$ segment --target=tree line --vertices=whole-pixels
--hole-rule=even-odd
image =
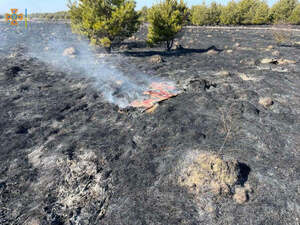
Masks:
[[[33,13],[29,15],[29,18],[32,19],[38,19],[55,20],[69,20],[70,18],[69,12],[67,11],[58,11],[60,12],[50,13]]]
[[[148,30],[147,41],[150,46],[163,42],[165,42],[167,51],[171,49],[175,38],[184,25],[233,25],[272,24],[281,23],[300,24],[300,3],[296,0],[279,0],[270,8],[264,0],[250,0],[230,1],[227,5],[223,5],[212,2],[208,7],[205,3],[188,8],[184,0],[162,0],[154,5],[150,8],[144,7],[138,11],[135,10],[136,4],[134,0],[77,0],[73,1],[69,0],[69,14],[71,22],[72,31],[86,36],[90,39],[92,44],[101,45],[109,50],[114,42],[120,42],[129,37],[138,30],[140,24],[148,22]]]
[[[235,1],[231,1],[226,5],[221,5],[213,2],[208,6],[204,3],[200,5],[192,6],[190,13],[190,23],[194,25],[253,25],[274,24],[279,23],[300,24],[300,3],[296,0],[279,0],[270,8],[266,2],[261,0],[241,0],[237,2]]]

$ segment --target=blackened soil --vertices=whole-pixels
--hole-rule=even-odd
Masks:
[[[1,24],[0,29],[0,141],[0,224],[104,224],[115,225],[220,224],[262,224],[295,225],[300,223],[300,204],[299,158],[300,144],[300,50],[296,45],[280,46],[273,40],[271,32],[267,30],[186,28],[179,39],[184,49],[167,53],[161,47],[147,48],[144,43],[145,29],[136,34],[137,40],[127,40],[128,50],[119,52],[124,60],[115,64],[119,69],[126,72],[131,66],[153,77],[159,77],[175,81],[181,94],[161,103],[154,113],[149,114],[130,108],[121,111],[118,106],[105,102],[101,92],[93,86],[93,80],[79,74],[73,75],[37,58],[30,57],[22,46],[26,46],[26,35],[39,35],[46,39],[48,32],[68,30],[63,24],[31,24],[30,31]],[[238,205],[231,197],[212,196],[201,201],[184,188],[176,184],[176,173],[187,155],[203,151],[215,153],[239,160],[241,167],[241,185],[250,185],[248,201]],[[283,65],[260,64],[262,58],[290,59],[297,62]],[[266,107],[258,103],[261,97],[270,97],[274,104]],[[164,63],[150,64],[150,57],[157,54],[162,56]],[[300,42],[300,32],[293,31],[293,42]],[[225,70],[230,74],[223,76],[218,73]],[[213,210],[207,210],[206,204],[210,204]],[[43,40],[36,44],[43,45]]]

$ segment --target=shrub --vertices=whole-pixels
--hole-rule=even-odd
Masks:
[[[109,1],[103,0],[79,0],[79,2],[69,2],[71,25],[73,32],[85,35],[95,44],[99,44],[110,49],[111,47],[111,43],[115,41],[121,41],[130,36],[137,31],[139,24],[139,14],[135,10],[135,2],[131,0],[113,0]]]
[[[221,5],[219,5],[214,2],[212,2],[209,8],[205,4],[193,6],[191,10],[191,21],[193,25],[218,25],[220,22],[221,9]]]
[[[280,23],[284,22],[288,22],[288,20],[291,15],[297,4],[297,0],[279,0],[276,4],[275,3],[271,9],[271,15],[272,21],[273,23],[277,23],[280,22]]]
[[[237,18],[238,24],[248,25],[251,24],[256,12],[256,10],[260,2],[258,1],[260,0],[241,0],[241,1],[237,3]]]
[[[270,10],[266,2],[263,1],[259,3],[257,7],[253,17],[252,20],[252,24],[258,24],[256,25],[263,24],[267,24],[271,22],[270,19],[269,15],[270,11],[268,10]]]
[[[165,0],[153,6],[148,12],[148,21],[150,24],[148,28],[148,42],[150,45],[161,42],[166,42],[166,49],[169,51],[172,47],[174,38],[175,38],[177,33],[180,32],[186,20],[187,14],[187,8],[185,4],[182,0],[178,3],[178,0]]]
[[[237,7],[237,3],[235,1],[231,1],[224,7],[223,7],[221,12],[220,19],[220,23],[226,25],[235,25],[239,24],[238,15]]]
[[[208,23],[209,17],[207,5],[203,4],[201,5],[192,6],[191,11],[191,21],[193,25],[197,25],[199,26],[206,25],[210,24]]]
[[[208,10],[208,18],[209,22],[207,22],[211,25],[218,25],[220,22],[220,18],[222,10],[222,5],[220,5],[214,2],[212,2],[209,9]]]
[[[298,4],[294,9],[292,12],[290,18],[289,16],[289,21],[290,23],[300,25],[300,4]]]

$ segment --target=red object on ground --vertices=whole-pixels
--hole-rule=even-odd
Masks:
[[[156,103],[163,101],[172,97],[176,96],[178,94],[173,94],[168,92],[167,90],[174,90],[177,88],[168,84],[156,82],[152,82],[154,83],[151,83],[150,88],[153,90],[145,91],[144,93],[145,95],[149,95],[150,98],[149,99],[132,101],[131,106],[139,108],[143,108],[148,109],[152,108],[155,104]]]

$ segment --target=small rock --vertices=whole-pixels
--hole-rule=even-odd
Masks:
[[[239,62],[242,64],[243,64],[251,66],[255,65],[255,60],[253,59],[244,59]]]
[[[63,53],[63,56],[67,56],[72,58],[76,57],[77,52],[75,48],[73,47],[69,47],[71,48],[66,48]]]
[[[268,64],[272,63],[273,64],[277,64],[278,63],[276,59],[269,58],[265,58],[261,60],[261,63],[264,64]]]
[[[156,64],[164,62],[163,61],[162,57],[159,55],[154,55],[150,58],[150,62]]]
[[[208,51],[207,54],[212,55],[214,55],[218,53],[216,50],[212,49]]]
[[[136,37],[134,35],[130,37],[129,36],[128,40],[132,40],[132,41],[136,40]]]
[[[279,65],[291,64],[295,64],[297,62],[293,60],[283,59],[279,59],[278,62]]]
[[[269,45],[267,48],[267,50],[270,50],[274,48],[272,45]]]
[[[49,49],[49,47],[45,47],[44,50],[44,51],[48,51]]]
[[[247,194],[247,190],[243,188],[236,188],[235,193],[233,197],[233,198],[238,204],[242,204],[246,202],[247,202],[248,198]]]
[[[218,75],[223,76],[230,76],[231,75],[229,71],[223,70],[224,71],[220,71],[216,74]]]
[[[232,53],[234,51],[230,49],[226,51],[228,53]]]
[[[175,42],[174,43],[172,49],[175,50],[179,50],[183,49],[183,46],[177,41]]]
[[[277,58],[280,54],[281,53],[277,50],[275,51],[273,51],[272,54],[273,56],[277,56]]]
[[[211,38],[213,36],[211,35],[207,35],[207,37]]]
[[[273,105],[273,102],[271,98],[269,97],[261,97],[259,100],[259,104],[260,104],[267,108],[267,107],[271,107],[269,106]]]
[[[121,45],[120,48],[121,51],[124,51],[129,50],[129,46],[127,45]]]

